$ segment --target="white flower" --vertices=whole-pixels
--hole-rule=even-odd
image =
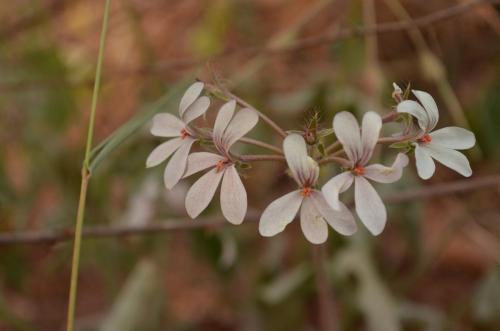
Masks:
[[[328,228],[327,223],[333,227],[336,231],[344,235],[350,235],[356,232],[357,227],[352,215],[345,205],[339,202],[339,211],[333,210],[326,202],[321,192],[313,188],[318,178],[319,168],[316,162],[307,155],[307,148],[303,137],[297,134],[291,134],[284,139],[283,147],[285,156],[292,175],[300,188],[279,198],[271,203],[264,211],[260,219],[259,228],[260,234],[267,237],[282,232],[289,223],[293,221],[300,208],[300,225],[305,236],[312,244],[319,244],[325,242],[328,236]]]
[[[192,121],[205,113],[210,105],[210,99],[205,96],[199,97],[204,85],[202,82],[196,82],[189,87],[184,94],[180,102],[179,111],[179,118],[169,113],[163,113],[155,115],[152,127],[150,131],[152,135],[162,137],[176,137],[161,144],[154,149],[147,158],[146,165],[148,168],[158,165],[166,160],[173,154],[173,155],[166,167],[164,174],[164,181],[165,185],[168,189],[172,189],[182,177],[185,171],[188,155],[193,144],[197,140],[188,125]]]
[[[461,153],[455,150],[469,149],[475,145],[475,137],[473,133],[465,129],[458,127],[447,127],[431,132],[435,127],[439,118],[438,108],[432,96],[426,92],[414,90],[412,91],[421,104],[411,100],[406,100],[398,104],[397,111],[410,114],[416,118],[422,131],[416,142],[414,143],[416,163],[418,175],[423,179],[428,179],[435,173],[435,165],[433,159],[452,169],[462,175],[467,177],[471,176],[472,172],[470,165],[466,157]]]
[[[232,145],[251,130],[258,123],[258,114],[253,110],[246,108],[241,110],[234,115],[236,102],[232,100],[222,106],[215,121],[213,133],[213,140],[221,155],[207,152],[194,153],[189,155],[185,177],[208,168],[212,168],[192,185],[187,194],[185,200],[186,209],[189,216],[195,218],[209,205],[221,181],[220,202],[223,215],[228,221],[234,224],[241,224],[246,214],[247,208],[247,195],[229,151]]]
[[[347,190],[354,181],[355,191],[355,207],[358,216],[372,234],[377,235],[381,233],[385,226],[387,216],[385,206],[378,194],[367,179],[382,183],[393,183],[401,178],[403,169],[408,163],[408,158],[405,154],[399,153],[391,167],[387,167],[380,164],[366,165],[370,159],[377,142],[382,124],[380,116],[374,112],[367,112],[363,117],[361,133],[356,119],[350,112],[341,112],[336,115],[333,121],[334,131],[352,165],[348,170],[332,178],[321,188],[326,200],[332,208],[338,210],[344,208],[339,199],[339,194]]]

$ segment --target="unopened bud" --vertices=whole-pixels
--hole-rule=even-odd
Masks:
[[[403,92],[401,88],[395,83],[393,83],[393,86],[394,90],[392,94],[392,98],[398,103],[402,102],[403,100]]]

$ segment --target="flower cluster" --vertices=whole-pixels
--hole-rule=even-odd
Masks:
[[[387,218],[386,208],[381,198],[370,182],[393,183],[402,177],[403,169],[409,164],[408,153],[415,152],[417,174],[423,179],[429,179],[434,173],[436,160],[464,176],[470,176],[472,172],[467,158],[457,150],[467,149],[474,146],[475,138],[472,132],[458,127],[447,127],[433,131],[437,124],[439,116],[437,105],[431,95],[422,91],[412,91],[418,101],[404,100],[402,91],[396,84],[393,96],[397,103],[396,110],[386,118],[403,118],[405,124],[401,134],[395,135],[393,147],[402,149],[391,166],[369,164],[377,144],[383,140],[380,136],[383,120],[377,113],[371,111],[364,114],[360,127],[355,117],[349,112],[339,112],[334,116],[332,129],[319,131],[315,118],[305,130],[285,133],[273,122],[255,109],[247,107],[237,109],[238,104],[247,105],[232,98],[221,106],[212,129],[202,130],[191,123],[206,113],[210,105],[209,97],[201,95],[206,85],[198,81],[187,89],[179,104],[179,118],[168,113],[161,113],[154,117],[151,132],[155,136],[173,138],[161,144],[152,151],[146,162],[147,167],[156,166],[170,158],[164,173],[165,186],[170,190],[182,179],[204,170],[207,171],[190,187],[185,199],[185,205],[188,215],[195,219],[209,206],[220,184],[220,203],[223,216],[232,224],[241,224],[247,212],[247,194],[240,176],[241,169],[250,162],[269,161],[286,162],[291,176],[297,184],[297,189],[271,202],[261,215],[258,232],[264,236],[273,236],[279,233],[300,214],[300,225],[305,237],[312,243],[319,244],[327,241],[329,225],[340,234],[352,236],[358,229],[352,211],[339,199],[340,195],[354,185],[354,208],[359,219],[374,236],[383,232]],[[282,148],[243,137],[258,124],[259,116],[284,136]],[[272,155],[239,155],[230,150],[238,141],[252,144],[277,152]],[[336,163],[342,170],[319,187],[320,166]],[[333,132],[338,141],[325,148],[322,139]],[[208,151],[190,153],[193,143],[201,141]]]

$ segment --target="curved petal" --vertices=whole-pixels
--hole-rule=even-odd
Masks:
[[[415,156],[416,162],[417,172],[420,177],[425,180],[429,179],[434,174],[435,170],[435,164],[434,162],[425,148],[425,147],[418,145],[420,144],[415,144]]]
[[[181,99],[179,107],[179,115],[182,117],[187,108],[198,98],[202,91],[205,85],[201,82],[195,82],[188,88]]]
[[[292,175],[299,185],[300,186],[305,186],[310,178],[308,176],[314,172],[312,168],[313,165],[309,159],[308,160],[307,147],[304,138],[298,134],[289,134],[284,140],[283,145],[283,149],[287,163],[290,169]]]
[[[420,104],[415,101],[411,100],[407,100],[400,102],[397,106],[397,113],[407,113],[411,115],[416,118],[421,129],[425,131],[429,131],[430,121],[428,114],[425,110]]]
[[[196,181],[191,187],[187,193],[185,200],[185,204],[186,210],[188,214],[191,218],[196,218],[210,203],[215,193],[223,175],[225,171],[218,171],[214,168],[205,174]]]
[[[238,140],[248,133],[257,123],[259,118],[258,114],[253,110],[249,108],[244,108],[237,112],[228,125],[224,133],[223,138],[223,142],[225,150],[229,150],[232,145]]]
[[[393,166],[388,167],[380,164],[375,164],[365,167],[364,175],[363,176],[370,179],[380,183],[392,183],[399,180],[401,177],[403,172],[403,168],[407,166],[409,161],[408,157],[402,153],[398,153],[396,158],[392,165]]]
[[[172,153],[173,153],[183,144],[183,139],[179,138],[174,138],[163,143],[156,147],[149,155],[146,161],[146,167],[148,168],[153,167],[161,163],[170,157]]]
[[[156,114],[153,118],[153,124],[150,130],[151,134],[155,136],[164,137],[176,137],[180,136],[181,130],[185,128],[185,124],[181,120],[175,116],[169,113],[162,113]]]
[[[233,117],[236,105],[236,100],[231,100],[222,105],[218,113],[214,124],[213,135],[214,142],[218,144],[222,143],[223,135],[224,131]]]
[[[465,155],[459,152],[452,149],[446,148],[430,143],[424,147],[427,153],[433,158],[447,167],[457,172],[463,176],[468,177],[472,175],[472,170],[470,166],[469,162]]]
[[[322,244],[327,240],[328,236],[328,227],[320,212],[316,208],[311,198],[305,198],[301,206],[300,213],[300,222],[301,228],[305,236],[308,241],[314,244]]]
[[[444,127],[429,134],[432,138],[432,144],[441,146],[446,148],[457,149],[459,150],[472,148],[475,144],[476,140],[474,135],[471,131],[458,127]]]
[[[225,158],[217,154],[206,152],[197,152],[189,155],[188,157],[186,170],[183,176],[183,178],[187,177],[193,174],[213,166],[216,166],[219,161],[224,161]]]
[[[337,138],[343,146],[347,155],[349,159],[355,163],[357,163],[361,157],[362,153],[360,130],[358,123],[355,116],[348,112],[344,111],[335,115],[333,122],[333,126],[334,132]]]
[[[362,148],[362,154],[360,162],[363,165],[367,163],[370,159],[372,157],[373,151],[377,143],[382,125],[382,121],[381,117],[376,112],[371,111],[366,113],[363,117],[362,124],[361,136]]]
[[[354,178],[353,173],[346,171],[330,179],[322,188],[322,192],[324,197],[327,202],[333,209],[337,210],[341,210],[341,203],[339,199],[339,194],[345,191],[352,185]]]
[[[354,234],[357,230],[357,226],[353,216],[349,209],[341,202],[339,200],[339,209],[338,211],[331,208],[328,204],[320,191],[314,190],[312,193],[311,198],[316,208],[320,213],[327,223],[339,233],[343,235],[350,235]]]
[[[232,224],[241,224],[245,217],[247,209],[247,194],[244,186],[234,165],[230,165],[225,171],[222,182],[220,199],[222,212],[225,218]]]
[[[210,99],[206,96],[202,96],[194,101],[185,111],[182,116],[184,123],[187,124],[204,114],[206,112],[210,105]]]
[[[427,127],[428,131],[433,130],[436,125],[439,119],[439,113],[438,108],[435,101],[432,96],[428,93],[423,91],[412,90],[413,93],[419,101],[423,106],[428,115],[429,121],[429,126]]]
[[[355,176],[355,205],[357,214],[366,227],[373,235],[377,235],[381,233],[385,226],[387,215],[385,206],[380,197],[371,184],[363,176]]]
[[[273,236],[283,231],[288,224],[293,221],[301,205],[303,198],[299,191],[293,191],[273,201],[264,211],[261,216],[259,223],[259,233],[263,236],[268,237]]]
[[[164,182],[167,189],[172,189],[178,182],[182,177],[186,169],[187,159],[191,148],[193,144],[196,140],[188,137],[183,139],[183,143],[182,144],[172,157],[166,167],[164,174]]]

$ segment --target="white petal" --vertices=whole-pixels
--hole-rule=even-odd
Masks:
[[[320,212],[318,211],[310,198],[305,198],[302,204],[300,212],[300,222],[301,228],[307,240],[314,244],[321,244],[325,242],[328,237],[328,227]]]
[[[362,125],[361,137],[362,143],[362,156],[360,162],[363,165],[367,163],[371,157],[374,149],[377,143],[382,125],[382,121],[381,117],[377,113],[370,111],[365,114],[363,118]]]
[[[312,162],[308,159],[307,148],[304,138],[298,134],[290,134],[284,139],[283,146],[284,154],[293,177],[300,186],[310,185],[309,180],[314,179],[308,176],[315,176],[315,171],[319,173],[319,169],[315,170]]]
[[[335,115],[333,122],[333,126],[334,132],[337,138],[342,144],[347,155],[349,159],[355,163],[358,162],[362,154],[360,130],[358,123],[355,117],[349,112],[344,111]]]
[[[397,113],[407,113],[415,117],[418,121],[420,128],[425,131],[429,131],[430,121],[428,114],[425,110],[420,104],[415,101],[411,100],[407,100],[400,102],[397,106]]]
[[[181,130],[185,128],[185,124],[181,120],[175,116],[169,113],[162,113],[156,114],[153,118],[153,124],[150,131],[152,135],[156,136],[165,137],[176,137],[180,136]]]
[[[185,200],[186,211],[191,218],[196,218],[209,204],[213,198],[222,177],[225,171],[218,171],[214,168],[205,174],[196,181],[191,187],[187,193]]]
[[[174,138],[163,143],[156,147],[149,155],[146,161],[146,168],[153,167],[161,163],[170,157],[172,153],[173,153],[181,146],[183,142],[183,138]]]
[[[408,157],[402,153],[398,153],[398,154],[393,164],[389,167],[379,164],[375,164],[365,167],[364,176],[365,177],[380,183],[392,183],[399,180],[401,177],[403,172],[403,168],[407,166],[409,161]]]
[[[472,175],[472,170],[469,163],[468,159],[461,153],[452,149],[446,148],[431,143],[423,147],[431,157],[446,166],[457,172],[463,176],[468,177]]]
[[[223,138],[223,143],[227,151],[237,140],[238,140],[245,135],[257,124],[259,117],[257,113],[253,110],[248,108],[244,108],[237,112],[227,127],[224,133]]]
[[[475,144],[476,140],[474,135],[471,131],[458,127],[446,127],[435,131],[429,134],[432,138],[432,144],[437,145],[448,148],[461,150],[462,149],[467,149],[472,148]]]
[[[429,179],[434,174],[435,170],[435,164],[427,151],[422,147],[418,144],[415,144],[415,156],[416,162],[417,172],[420,177],[425,180]]]
[[[213,138],[216,143],[221,143],[224,131],[233,117],[236,105],[236,100],[231,100],[226,103],[222,105],[217,115],[216,120],[214,124],[213,134]]]
[[[217,165],[218,162],[225,160],[225,158],[217,154],[206,152],[196,152],[198,153],[193,153],[188,156],[187,165],[186,170],[183,177],[187,177],[193,174],[213,166]]]
[[[186,109],[198,98],[201,93],[203,89],[204,85],[202,82],[195,82],[188,88],[181,99],[179,109],[179,115],[182,117]]]
[[[283,231],[288,224],[293,221],[301,205],[303,198],[299,191],[294,191],[275,200],[266,208],[261,216],[259,224],[259,233],[263,236],[268,237],[273,236]]]
[[[356,211],[359,217],[364,224],[373,235],[377,235],[381,233],[385,226],[387,215],[385,206],[380,197],[368,180],[361,176],[355,176],[355,203]]]
[[[322,188],[322,192],[324,197],[327,202],[332,208],[336,210],[340,210],[341,206],[339,198],[339,194],[345,191],[352,185],[354,178],[351,172],[347,171],[340,174],[330,179]]]
[[[244,186],[234,165],[227,167],[222,181],[220,199],[222,212],[225,218],[232,224],[240,224],[243,222],[247,209],[247,194]]]
[[[192,144],[197,140],[187,137],[183,139],[182,144],[172,157],[168,163],[164,173],[164,182],[167,189],[172,189],[178,182],[182,177],[186,169],[187,160]]]
[[[357,226],[353,216],[349,209],[341,202],[339,200],[339,209],[338,211],[331,208],[326,201],[323,195],[320,191],[314,190],[311,195],[311,198],[316,208],[320,213],[326,221],[331,226],[339,233],[343,235],[350,235],[354,234],[357,230]]]
[[[423,106],[427,113],[429,118],[429,124],[428,131],[433,130],[436,125],[439,119],[439,113],[438,108],[435,101],[432,96],[428,93],[423,91],[413,90],[412,91],[413,93],[417,98]]]
[[[182,116],[184,123],[188,124],[189,123],[195,119],[199,117],[205,113],[210,105],[210,99],[206,96],[202,96],[194,101],[185,111]]]

